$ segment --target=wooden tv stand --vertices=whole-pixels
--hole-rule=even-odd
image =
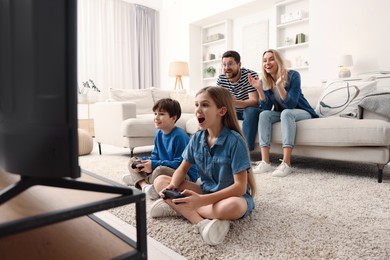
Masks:
[[[0,205],[0,250],[2,259],[55,259],[59,258],[66,259],[147,259],[146,232],[146,215],[145,194],[136,190],[130,195],[126,195],[92,191],[87,191],[74,189],[35,185]],[[127,204],[135,202],[136,212],[137,241],[135,242],[95,216],[92,213]],[[87,171],[83,170],[80,178],[75,181],[105,185],[111,187],[120,185]],[[19,175],[0,172],[0,191],[18,181]]]

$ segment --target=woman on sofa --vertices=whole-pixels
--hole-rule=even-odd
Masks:
[[[291,159],[292,151],[294,147],[296,131],[296,122],[302,120],[313,118],[317,118],[318,116],[303,95],[301,89],[301,81],[299,72],[292,70],[287,70],[283,61],[279,53],[275,50],[270,49],[263,53],[262,68],[262,79],[254,78],[250,75],[248,77],[250,83],[257,89],[259,96],[260,104],[263,109],[259,116],[259,124],[258,126],[260,146],[262,159],[256,166],[253,171],[255,173],[261,173],[268,172],[272,170],[269,157],[271,140],[272,124],[281,121],[282,136],[283,158],[282,162],[274,171],[272,175],[276,177],[285,177],[291,173]]]

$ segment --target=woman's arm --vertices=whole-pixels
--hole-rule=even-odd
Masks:
[[[254,77],[250,74],[248,74],[248,80],[251,85],[255,88],[256,88],[260,101],[265,101],[266,99],[266,97],[264,93],[262,83],[258,76],[256,77]]]
[[[294,109],[297,105],[300,97],[301,95],[301,80],[300,75],[298,72],[294,71],[290,71],[288,74],[287,86],[285,87],[286,95],[284,99],[282,96],[282,101],[286,108],[290,109]]]

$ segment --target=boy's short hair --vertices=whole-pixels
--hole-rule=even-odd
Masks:
[[[170,98],[163,98],[165,99],[161,99],[156,102],[153,107],[153,112],[160,111],[166,112],[168,113],[170,117],[176,116],[177,117],[175,122],[180,118],[181,114],[181,107],[179,102]]]

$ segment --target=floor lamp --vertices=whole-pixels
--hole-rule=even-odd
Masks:
[[[174,77],[176,77],[174,89],[175,90],[183,89],[183,85],[181,77],[184,76],[189,76],[188,64],[189,63],[180,61],[170,62],[169,75],[169,76]]]

